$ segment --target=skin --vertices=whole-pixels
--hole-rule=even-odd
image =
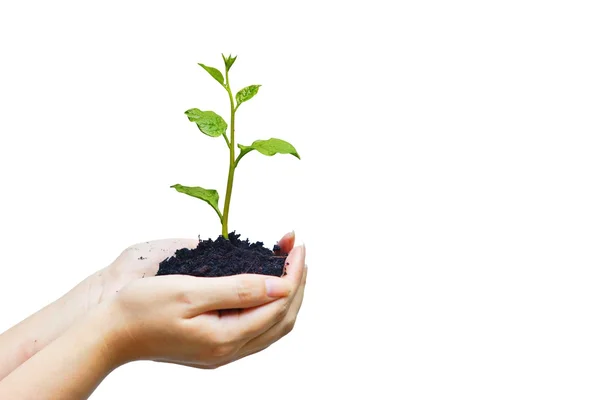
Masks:
[[[198,278],[186,276],[155,276],[160,261],[179,248],[196,246],[197,240],[167,240],[144,243],[128,248],[111,265],[88,278],[64,296],[0,336],[0,356],[1,364],[0,398],[23,399],[86,399],[112,370],[131,361],[151,360],[207,369],[216,368],[264,349],[291,331],[302,303],[306,279],[305,250],[303,246],[294,248],[294,234],[287,234],[279,243],[285,252],[291,251],[287,259],[286,274],[283,278],[247,274],[220,278]]]

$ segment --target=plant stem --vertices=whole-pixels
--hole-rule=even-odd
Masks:
[[[229,139],[228,139],[226,134],[223,134],[223,136],[225,140],[228,147],[229,148],[230,146]]]
[[[228,221],[230,204],[233,184],[235,167],[235,111],[236,109],[234,103],[229,81],[228,71],[226,71],[226,83],[225,87],[229,96],[231,112],[230,127],[230,139],[228,143],[230,152],[230,158],[226,193],[222,221],[222,236],[226,239],[228,239]]]

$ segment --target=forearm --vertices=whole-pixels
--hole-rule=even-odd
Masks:
[[[61,336],[20,366],[8,376],[0,382],[0,399],[26,400],[33,399],[37,400],[54,399],[69,400],[86,399],[109,373],[124,361],[119,358],[119,342],[114,323],[119,319],[112,316],[108,305],[103,304],[78,321]]]
[[[83,316],[90,307],[90,302],[99,297],[102,289],[99,274],[94,274],[83,281],[62,297],[21,322],[4,333],[0,337],[0,382],[14,370],[65,332],[74,323]]]

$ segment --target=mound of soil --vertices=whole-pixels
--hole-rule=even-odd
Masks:
[[[279,246],[275,245],[272,251],[264,246],[262,242],[249,243],[248,239],[240,241],[240,235],[233,232],[229,234],[229,240],[224,239],[222,235],[215,240],[200,241],[197,247],[193,249],[180,249],[176,251],[175,255],[161,262],[157,275],[181,274],[202,277],[213,277],[226,276],[246,273],[279,276],[284,274],[284,266],[286,254],[281,254]]]

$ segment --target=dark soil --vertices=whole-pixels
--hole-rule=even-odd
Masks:
[[[286,254],[280,254],[279,246],[275,245],[273,250],[264,247],[262,242],[251,243],[247,240],[240,240],[240,235],[232,231],[228,240],[220,236],[214,241],[212,239],[201,241],[195,249],[181,249],[176,251],[175,256],[168,258],[160,263],[157,275],[181,274],[202,277],[213,277],[226,276],[246,273],[279,276],[283,275]]]

